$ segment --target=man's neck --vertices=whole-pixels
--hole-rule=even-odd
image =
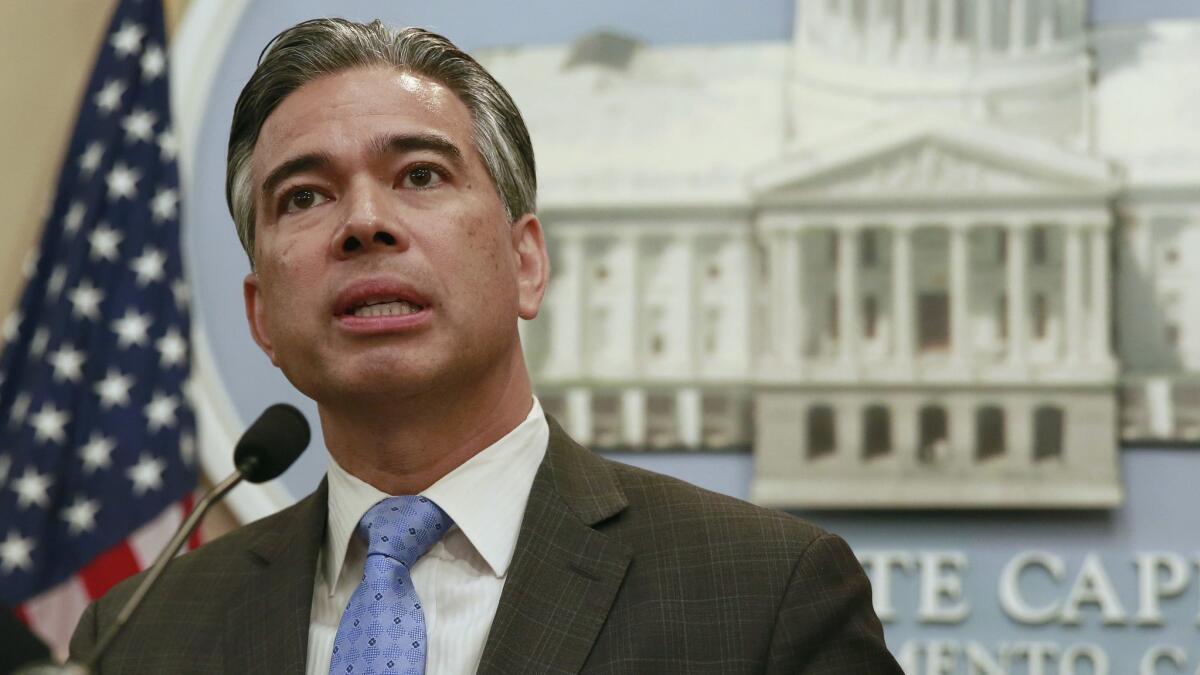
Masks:
[[[491,381],[457,389],[453,394],[414,396],[397,401],[392,399],[390,414],[363,414],[362,407],[351,413],[328,406],[319,405],[326,445],[338,464],[349,473],[390,495],[417,494],[516,428],[528,415],[532,405],[532,388],[522,360],[519,367],[495,374]]]

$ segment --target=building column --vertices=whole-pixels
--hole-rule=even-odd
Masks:
[[[1038,26],[1037,43],[1039,51],[1049,51],[1053,46],[1055,38],[1054,33],[1054,16],[1055,6],[1040,3],[1034,5],[1033,9],[1038,12]]]
[[[586,446],[591,444],[593,440],[593,428],[591,402],[591,390],[586,387],[571,387],[566,393],[567,426],[570,436],[580,444]]]
[[[693,387],[683,387],[677,393],[677,420],[681,444],[686,448],[696,449],[700,447],[702,439],[702,402],[700,389]]]
[[[553,304],[549,307],[551,316],[549,353],[544,373],[550,377],[567,377],[581,374],[584,366],[584,359],[582,351],[584,334],[583,325],[585,309],[584,284],[585,261],[584,250],[584,235],[570,228],[564,228],[555,234],[557,254],[555,262],[559,270],[551,289]]]
[[[992,36],[993,0],[977,0],[977,6],[975,44],[977,56],[984,57],[992,51],[993,45]]]
[[[859,315],[861,311],[858,289],[859,259],[858,252],[858,240],[859,230],[857,225],[839,224],[836,232],[839,238],[838,253],[838,330],[839,356],[842,361],[852,363],[857,359],[860,339],[860,326]]]
[[[1024,223],[1010,223],[1007,228],[1007,310],[1008,332],[1008,361],[1013,364],[1023,364],[1026,360],[1028,333],[1026,325],[1027,312],[1026,283],[1026,256],[1027,228]]]
[[[638,243],[637,234],[625,230],[619,234],[614,246],[611,262],[614,284],[621,297],[612,307],[612,318],[614,325],[628,327],[624,330],[614,330],[613,339],[617,341],[614,351],[618,363],[625,364],[625,369],[631,375],[641,371],[642,341],[638,339],[643,329],[642,325]]]
[[[646,444],[646,395],[643,389],[630,387],[621,392],[621,401],[622,439],[624,443],[635,449],[643,448]]]
[[[892,259],[892,283],[893,346],[892,359],[905,369],[911,368],[914,360],[914,302],[912,272],[912,228],[907,225],[897,225],[892,231],[893,254]]]
[[[1063,226],[1064,243],[1063,286],[1064,325],[1065,323],[1063,354],[1066,363],[1078,363],[1086,350],[1083,344],[1084,298],[1083,294],[1084,284],[1082,258],[1082,231],[1079,223],[1069,222]]]
[[[909,43],[908,50],[914,60],[925,60],[928,56],[930,44],[929,28],[930,0],[910,0],[905,6],[909,9],[906,36]]]
[[[1026,0],[1011,0],[1010,11],[1009,42],[1008,48],[1011,54],[1019,54],[1025,51],[1026,47]]]
[[[679,299],[682,306],[682,319],[677,327],[678,339],[673,343],[684,345],[683,361],[685,369],[685,377],[694,377],[698,375],[700,367],[700,345],[701,335],[699,311],[699,279],[697,259],[697,236],[691,233],[682,234],[683,256],[685,282],[683,286],[684,297]]]
[[[950,260],[949,288],[951,303],[951,343],[953,359],[964,363],[969,361],[972,349],[970,330],[970,287],[969,262],[969,229],[966,223],[960,222],[951,224],[949,228]]]
[[[779,231],[772,234],[770,251],[772,290],[771,306],[773,345],[778,362],[785,366],[795,366],[800,360],[799,320],[800,294],[800,232]]]
[[[954,46],[955,32],[957,21],[955,0],[940,0],[937,29],[938,37],[938,50],[944,59],[951,54]]]
[[[1089,329],[1092,347],[1092,359],[1096,362],[1106,362],[1111,356],[1110,295],[1111,291],[1109,267],[1109,228],[1103,224],[1090,227],[1091,263],[1090,305],[1092,309]]]

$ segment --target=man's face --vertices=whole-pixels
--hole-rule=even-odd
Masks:
[[[431,80],[386,68],[360,68],[318,78],[286,97],[264,123],[252,157],[251,171],[256,213],[256,269],[245,281],[246,310],[255,340],[298,389],[326,406],[361,401],[366,397],[452,392],[520,359],[516,319],[536,317],[548,271],[540,224],[528,213],[509,224],[502,203],[474,144],[471,114],[450,90]]]

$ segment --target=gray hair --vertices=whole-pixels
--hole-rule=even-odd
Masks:
[[[234,110],[227,157],[226,198],[242,244],[253,268],[256,218],[250,172],[251,157],[263,124],[284,98],[307,83],[322,76],[359,67],[388,66],[438,82],[455,93],[472,115],[475,145],[503,203],[509,222],[536,209],[536,177],[532,145],[525,123],[509,94],[481,65],[443,36],[418,28],[391,29],[377,20],[365,25],[342,19],[317,19],[299,23],[276,36],[264,49],[256,69],[240,94]]]

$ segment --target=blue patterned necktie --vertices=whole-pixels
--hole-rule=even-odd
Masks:
[[[417,560],[429,550],[452,525],[452,521],[444,511],[430,500],[417,496],[403,496],[384,499],[372,507],[358,523],[355,533],[367,543],[368,551],[362,580],[342,616],[335,639],[329,675],[392,673],[404,675],[424,675],[427,649],[426,627],[420,600],[413,585],[410,570]]]

